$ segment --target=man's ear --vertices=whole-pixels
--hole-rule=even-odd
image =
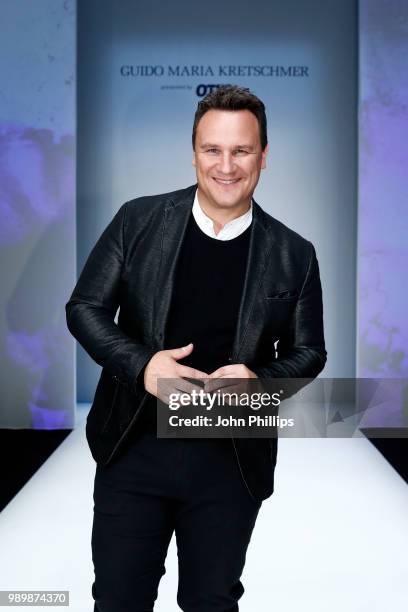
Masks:
[[[195,151],[193,148],[193,153],[192,164],[193,166],[197,166],[196,165]]]
[[[266,168],[266,159],[269,148],[269,144],[268,143],[263,151],[262,150],[261,167],[262,169]]]

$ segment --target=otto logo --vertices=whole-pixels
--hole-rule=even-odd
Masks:
[[[201,84],[197,86],[196,91],[196,95],[199,97],[203,97],[214,90],[221,86],[221,84]]]

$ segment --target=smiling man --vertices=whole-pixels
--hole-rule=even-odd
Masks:
[[[195,139],[193,164],[196,168],[198,185],[197,198],[204,213],[212,219],[216,235],[229,222],[250,210],[252,195],[258,182],[261,170],[266,167],[267,143],[263,142],[257,117],[250,111],[245,109],[233,111],[212,109],[207,111],[195,126],[193,137]]]
[[[177,601],[183,612],[237,611],[244,588],[240,580],[250,539],[262,502],[273,494],[277,439],[158,438],[156,434],[156,402],[176,390],[192,394],[204,380],[207,391],[221,387],[227,378],[314,378],[326,364],[321,288],[314,245],[266,213],[252,198],[268,153],[265,105],[245,87],[219,86],[198,104],[193,127],[193,164],[196,169],[197,183],[184,189],[125,202],[93,248],[66,307],[68,328],[92,358],[103,367],[86,427],[87,440],[96,463],[92,547],[95,577],[92,589],[96,612],[132,612],[153,610],[170,540],[175,532],[178,553],[179,575]],[[163,379],[172,379],[165,393],[158,382]],[[118,323],[113,322],[119,306]]]

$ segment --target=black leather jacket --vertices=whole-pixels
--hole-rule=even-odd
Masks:
[[[141,406],[147,395],[139,374],[153,355],[164,348],[164,332],[169,309],[177,259],[191,210],[197,183],[187,188],[164,194],[137,198],[123,204],[97,242],[90,254],[66,307],[67,324],[70,331],[86,351],[102,368],[93,403],[87,419],[86,432],[89,447],[96,462],[105,465],[112,460],[132,429],[136,427]],[[261,378],[314,378],[322,371],[326,360],[321,287],[315,249],[311,243],[269,215],[254,201],[247,270],[230,362],[243,363]],[[255,500],[265,499],[272,494],[277,451],[277,439],[232,439],[238,464],[249,493]],[[274,343],[279,339],[279,354],[276,358]],[[119,306],[118,325],[113,321]]]

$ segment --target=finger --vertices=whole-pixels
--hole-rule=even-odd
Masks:
[[[215,378],[217,379],[213,379],[205,381],[204,386],[204,390],[207,392],[211,392],[227,387],[234,386],[234,383],[230,381],[232,380],[229,378]]]
[[[175,348],[176,349],[171,349],[167,351],[170,355],[172,357],[176,360],[185,357],[191,353],[193,349],[193,343],[189,343],[189,344],[183,347]]]
[[[209,374],[207,373],[191,367],[179,364],[178,363],[176,370],[178,376],[183,377],[195,379],[204,379],[209,378]]]
[[[174,386],[177,391],[181,391],[181,392],[190,394],[193,390],[197,391],[198,392],[203,389],[202,385],[196,384],[181,378],[174,381]]]
[[[218,378],[224,375],[228,366],[222,366],[210,374],[209,377],[210,379],[217,378]]]

